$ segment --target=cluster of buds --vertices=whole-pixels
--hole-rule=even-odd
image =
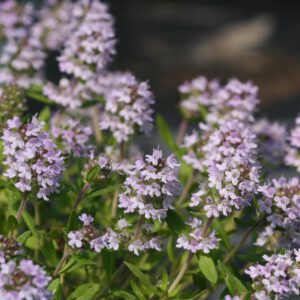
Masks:
[[[18,243],[14,237],[8,237],[1,235],[0,236],[0,264],[1,264],[22,253],[21,245]]]

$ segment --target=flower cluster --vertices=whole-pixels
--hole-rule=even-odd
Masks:
[[[261,212],[267,214],[267,220],[269,221],[272,228],[283,228],[287,231],[291,231],[293,232],[292,236],[295,242],[299,241],[299,237],[300,229],[299,225],[300,209],[300,189],[299,178],[296,177],[289,179],[282,177],[278,179],[274,179],[270,182],[258,188],[262,194],[262,198],[259,202],[259,208]]]
[[[28,124],[22,124],[18,117],[15,117],[7,121],[8,128],[5,129],[2,138],[4,142],[4,153],[6,157],[4,164],[8,167],[4,175],[17,181],[15,185],[20,191],[25,192],[37,189],[37,197],[45,200],[49,200],[49,195],[57,190],[64,169],[63,158],[57,147],[49,137],[49,134],[41,131],[45,125],[34,116]]]
[[[300,171],[300,117],[299,115],[296,119],[296,124],[295,128],[291,131],[291,134],[289,139],[290,143],[290,147],[289,148],[286,156],[285,159],[286,164],[290,166],[294,166],[297,170],[299,173]]]
[[[0,27],[2,22],[3,29],[5,33],[6,41],[3,47],[0,57],[0,64],[5,65],[5,67],[0,69],[0,84],[11,83],[16,83],[23,87],[27,87],[32,83],[41,83],[41,76],[40,71],[43,66],[46,55],[44,51],[40,40],[32,34],[33,27],[31,27],[34,21],[35,11],[32,4],[29,4],[22,6],[17,1],[11,0],[3,3],[0,9],[2,16],[0,15],[1,20]]]
[[[132,166],[129,174],[124,183],[125,192],[119,195],[119,207],[124,209],[125,213],[130,213],[137,212],[141,215],[145,216],[146,219],[161,220],[165,218],[168,210],[173,208],[172,203],[173,205],[174,198],[177,194],[179,186],[177,175],[179,165],[174,155],[170,155],[167,159],[163,159],[162,151],[158,149],[154,149],[152,155],[146,155],[145,160],[139,160]]]
[[[23,259],[18,263],[12,260],[0,264],[0,298],[7,300],[20,300],[24,299],[41,300],[45,300],[52,299],[52,294],[46,289],[51,279],[46,273],[40,266],[36,265],[30,260],[26,259]]]
[[[213,123],[218,122],[218,120],[226,118],[227,120],[236,119],[244,121],[253,121],[253,113],[259,101],[257,97],[258,88],[250,82],[243,83],[236,79],[231,79],[225,86],[221,86],[217,80],[208,81],[205,77],[199,77],[189,82],[185,82],[179,89],[183,99],[180,104],[182,111],[186,117],[192,116],[197,117],[204,107],[208,114],[206,120]]]
[[[47,0],[45,6],[43,6],[37,14],[38,20],[34,25],[32,29],[32,33],[42,44],[44,49],[48,51],[60,50],[62,47],[65,41],[69,36],[76,25],[77,25],[78,21],[74,16],[76,8],[78,4],[68,0],[61,1],[57,0]]]
[[[55,102],[62,106],[67,107],[74,109],[78,107],[86,100],[90,98],[90,92],[88,88],[81,82],[75,80],[71,80],[66,78],[62,78],[59,82],[58,86],[50,82],[46,83],[43,88],[43,94],[50,99]]]
[[[264,162],[268,164],[275,164],[277,165],[281,163],[287,149],[286,136],[287,134],[285,126],[282,125],[277,122],[272,123],[265,119],[261,119],[254,123],[252,128],[257,137],[258,141],[258,154],[260,159]]]
[[[205,76],[201,76],[189,81],[185,82],[179,86],[179,90],[182,99],[180,103],[180,108],[183,114],[187,118],[194,117],[198,118],[202,107],[211,106],[214,98],[220,88],[220,83],[216,80],[209,81]]]
[[[182,234],[178,237],[176,247],[178,248],[182,248],[193,253],[200,251],[205,252],[203,253],[208,253],[212,250],[218,248],[219,239],[217,238],[214,230],[208,233],[208,228],[202,225],[202,221],[196,218],[194,218],[185,224],[189,225],[191,231],[188,235]]]
[[[96,252],[100,252],[104,249],[115,250],[119,250],[120,239],[119,235],[112,229],[108,228],[104,234],[100,234],[98,230],[92,225],[91,225],[94,220],[93,217],[84,213],[79,218],[83,225],[81,229],[76,231],[72,231],[68,233],[68,245],[76,249],[81,249],[86,248],[94,250]]]
[[[249,275],[253,281],[253,287],[255,291],[254,295],[256,299],[260,300],[279,299],[295,295],[299,295],[300,291],[299,289],[300,283],[300,250],[295,250],[293,251],[288,251],[283,254],[275,254],[270,256],[264,255],[263,258],[266,264],[257,264],[247,269],[245,273]]]
[[[99,1],[82,0],[76,8],[76,18],[83,18],[76,30],[65,43],[62,53],[58,59],[60,68],[61,71],[74,76],[74,77],[85,81],[93,79],[94,75],[101,73],[106,67],[115,52],[115,42],[112,17],[108,12],[107,6]]]
[[[18,243],[14,237],[8,237],[1,235],[0,236],[0,264],[1,264],[22,253],[21,245]]]
[[[89,145],[89,141],[92,134],[92,129],[88,126],[84,126],[80,121],[75,119],[71,117],[58,116],[56,122],[54,119],[51,129],[52,136],[56,139],[57,143],[61,145],[64,152],[72,155],[76,157],[81,157],[87,155],[91,149],[91,145]],[[60,120],[60,118],[61,117],[64,119]],[[60,123],[57,125],[54,123]]]
[[[22,6],[15,0],[7,0],[0,3],[0,34],[6,38],[13,37],[24,37],[26,34],[25,28],[27,28],[33,23],[34,9],[32,3],[28,3]]]
[[[151,107],[154,103],[153,95],[147,82],[138,82],[136,78],[130,73],[120,73],[110,73],[98,79],[98,83],[94,85],[97,89],[97,92],[103,96],[105,100],[104,106],[100,115],[100,120],[99,125],[101,130],[108,130],[111,132],[118,142],[128,141],[132,135],[138,132],[148,134],[152,129],[153,120],[152,115],[153,111]]]
[[[255,136],[247,126],[236,120],[229,121],[224,120],[220,123],[220,127],[216,129],[207,128],[208,132],[204,132],[204,136],[208,137],[206,143],[201,145],[202,157],[200,162],[202,170],[207,170],[207,181],[201,186],[200,190],[192,195],[190,206],[194,207],[200,204],[206,212],[207,217],[223,215],[228,215],[234,209],[240,209],[250,203],[257,190],[259,179],[258,171],[259,169],[256,163],[256,147]]]

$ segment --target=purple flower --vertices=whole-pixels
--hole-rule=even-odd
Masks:
[[[159,220],[160,221],[165,218],[168,210],[173,208],[172,204],[178,191],[179,185],[177,177],[179,163],[175,162],[175,158],[171,155],[165,160],[162,156],[162,152],[158,149],[154,149],[152,155],[146,155],[146,159],[137,161],[130,169],[129,174],[124,183],[125,192],[119,195],[119,207],[124,209],[125,213],[132,213],[136,211],[147,219]]]
[[[249,204],[257,191],[259,180],[259,167],[256,161],[256,150],[257,146],[255,136],[249,127],[241,122],[236,120],[221,120],[217,128],[200,124],[203,131],[199,135],[199,140],[188,149],[189,153],[182,157],[185,161],[201,172],[207,171],[206,179],[201,185],[199,191],[192,195],[190,206],[194,207],[200,205],[205,209],[207,217],[214,216],[227,215],[235,209],[238,210]]]
[[[58,190],[60,180],[64,169],[63,158],[57,147],[49,137],[48,133],[42,132],[45,123],[39,121],[35,116],[29,123],[22,125],[18,117],[7,121],[8,128],[4,130],[2,138],[4,142],[4,153],[6,156],[4,163],[7,167],[6,171],[4,175],[16,181],[15,185],[21,192],[31,191],[34,186],[38,186],[37,197],[45,200],[49,200],[49,195]]]
[[[267,163],[280,164],[287,150],[286,135],[287,135],[286,128],[282,125],[276,122],[272,123],[265,119],[261,119],[253,124],[253,132],[257,135],[258,141],[258,152],[260,159]]]
[[[64,48],[59,58],[58,58],[60,70],[68,74],[72,74],[77,79],[86,81],[92,79],[97,74],[101,73],[106,67],[115,53],[115,36],[113,28],[113,20],[111,16],[108,12],[108,6],[99,1],[91,1],[93,2],[87,1],[80,1],[77,8],[75,8],[81,21],[75,31],[71,34],[68,37],[64,44]]]
[[[70,117],[66,117],[59,121],[59,125],[52,124],[51,131],[53,136],[57,141],[61,143],[63,149],[66,153],[74,155],[76,157],[81,157],[86,156],[91,151],[92,147],[89,143],[89,140],[92,134],[92,130],[89,126],[85,126],[80,123],[80,121]],[[52,122],[55,123],[55,120]]]
[[[99,95],[103,95],[105,102],[101,112],[100,113],[100,121],[99,125],[101,130],[109,130],[118,142],[122,142],[127,141],[130,137],[136,133],[143,133],[148,134],[152,129],[153,117],[152,119],[153,110],[151,107],[154,103],[153,95],[147,82],[138,82],[136,78],[130,73],[108,73],[108,74],[98,78],[96,83],[92,83],[91,89],[95,89],[94,92]]]
[[[73,246],[77,248],[81,248],[83,244],[82,239],[83,241],[84,236],[83,235],[80,231],[72,231],[68,233],[68,239],[69,237],[68,245],[72,247]]]
[[[280,299],[295,295],[299,295],[300,291],[299,288],[300,284],[299,267],[297,260],[298,250],[287,251],[283,254],[275,254],[271,256],[264,255],[263,258],[266,264],[257,264],[246,269],[245,273],[250,276],[253,282],[252,286],[255,291],[254,295],[256,299]]]
[[[94,220],[94,218],[90,215],[86,215],[88,214],[84,213],[80,216],[79,217],[79,218],[83,223],[85,226],[90,225]]]
[[[216,237],[215,230],[208,233],[203,233],[204,228],[202,226],[202,222],[196,218],[191,219],[187,224],[191,229],[188,235],[182,234],[178,237],[176,247],[178,248],[182,248],[193,253],[196,253],[200,251],[204,253],[208,253],[212,250],[218,248],[219,239]]]
[[[0,263],[0,293],[1,299],[13,300],[14,299],[52,299],[52,294],[46,289],[51,279],[46,273],[40,266],[36,265],[30,260],[22,259],[19,264],[12,260],[5,263]]]

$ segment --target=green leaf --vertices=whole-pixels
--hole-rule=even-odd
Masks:
[[[41,251],[47,262],[52,266],[56,266],[58,262],[56,251],[54,246],[53,241],[45,237],[43,245],[41,249]]]
[[[86,178],[89,183],[91,183],[96,180],[99,174],[100,170],[100,166],[95,166],[93,167],[88,171],[87,176]]]
[[[231,245],[229,237],[224,227],[219,220],[215,219],[214,220],[213,225],[216,230],[224,243],[225,246],[228,250],[231,249]]]
[[[60,279],[58,278],[55,279],[51,282],[50,283],[48,287],[48,290],[52,292],[53,293],[55,293],[56,292],[58,288],[60,283]]]
[[[218,275],[216,267],[214,262],[213,259],[207,256],[201,255],[199,259],[198,264],[202,273],[208,280],[214,284],[218,281]]]
[[[103,251],[102,254],[103,258],[102,262],[103,260],[104,269],[109,278],[111,278],[111,277],[115,271],[115,252],[111,251]]]
[[[44,96],[43,95],[36,92],[32,92],[28,91],[26,94],[26,96],[39,102],[46,104],[50,106],[56,106],[55,103],[48,98]]]
[[[17,219],[12,215],[11,214],[8,218],[7,223],[7,227],[10,232],[12,232],[17,229],[19,224],[18,223]]]
[[[51,116],[51,111],[49,107],[50,106],[46,106],[39,114],[39,118],[42,122],[43,121],[47,123],[50,120]]]
[[[163,291],[166,291],[168,287],[169,283],[169,281],[168,274],[166,270],[164,270],[163,273],[161,281],[161,285],[160,286]]]
[[[93,265],[97,265],[97,263],[90,259],[83,258],[77,257],[75,256],[70,259],[67,264],[63,267],[59,273],[60,274],[64,273],[68,273],[73,272],[86,266]]]
[[[169,210],[167,213],[167,215],[166,220],[169,227],[174,234],[178,235],[184,231],[186,229],[186,225],[179,215],[174,211],[173,210]]]
[[[133,291],[139,300],[146,300],[146,299],[141,289],[134,281],[130,281],[130,284]]]
[[[34,220],[31,216],[27,211],[24,211],[22,215],[23,219],[25,222],[27,226],[34,236],[35,234],[36,236],[35,224]]]
[[[105,188],[92,192],[88,194],[87,198],[92,198],[104,195],[108,193],[110,193],[118,189],[120,185],[116,185],[118,184],[110,186],[109,186]]]
[[[78,287],[72,294],[72,295],[71,299],[82,300],[89,300],[94,299],[94,297],[99,290],[100,289],[100,285],[97,283],[87,283]]]
[[[137,300],[137,298],[133,295],[127,292],[123,291],[116,290],[118,291],[114,291],[113,294],[115,296],[125,300]]]
[[[26,231],[17,237],[17,241],[21,244],[23,245],[31,235],[31,231],[28,230]]]
[[[166,144],[169,148],[171,150],[176,154],[176,156],[180,158],[182,155],[183,154],[181,149],[180,148],[176,143],[166,121],[165,120],[161,115],[157,115],[156,118],[156,123],[159,133],[159,134],[162,139]]]
[[[73,210],[72,210],[69,216],[66,229],[66,232],[69,232],[75,228],[77,223],[77,216],[75,211]]]
[[[139,268],[134,265],[127,262],[124,262],[131,271],[140,281],[145,287],[148,291],[150,293],[156,294],[158,292],[156,288],[151,282],[149,278],[142,272],[141,272]]]
[[[218,266],[220,271],[229,290],[232,295],[239,294],[245,294],[249,291],[247,289],[239,279],[233,275],[229,268],[222,262],[220,261],[218,261]]]

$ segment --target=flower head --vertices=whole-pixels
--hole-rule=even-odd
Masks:
[[[8,128],[5,129],[2,138],[4,142],[4,153],[6,156],[4,163],[7,167],[6,171],[4,175],[12,179],[16,180],[15,186],[22,192],[28,192],[37,188],[37,197],[45,200],[49,200],[49,195],[58,189],[60,180],[64,169],[62,153],[57,148],[53,141],[49,138],[49,134],[42,131],[44,124],[35,117],[28,123],[22,125],[19,117],[15,117],[7,121]]]
[[[18,263],[12,260],[0,264],[0,295],[1,299],[31,299],[35,300],[42,299],[52,299],[52,294],[46,289],[51,279],[46,273],[40,266],[34,264],[31,260],[27,259],[23,259]]]
[[[131,167],[130,173],[124,183],[125,192],[119,195],[119,207],[124,209],[125,213],[130,213],[137,212],[141,215],[144,215],[146,219],[161,220],[165,218],[168,210],[173,208],[172,204],[178,191],[179,185],[177,178],[177,174],[179,165],[172,155],[165,159],[163,158],[162,151],[158,149],[154,149],[152,155],[146,155],[145,159],[136,161]]]

